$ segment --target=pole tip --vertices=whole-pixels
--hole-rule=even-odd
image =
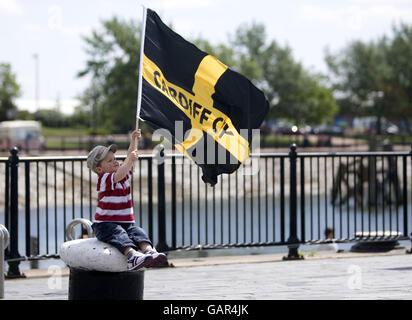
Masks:
[[[10,153],[14,156],[18,154],[19,150],[17,146],[14,146],[14,147],[10,149]]]

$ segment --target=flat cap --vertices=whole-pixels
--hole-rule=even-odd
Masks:
[[[96,167],[99,163],[101,161],[106,157],[109,151],[112,151],[114,154],[117,150],[117,145],[113,144],[107,147],[105,146],[99,145],[93,148],[89,153],[87,159],[87,167],[92,170],[95,171]]]

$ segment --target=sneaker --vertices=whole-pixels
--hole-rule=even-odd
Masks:
[[[146,251],[145,252],[146,255],[149,255],[153,258],[150,260],[148,260],[147,267],[158,267],[166,263],[167,259],[167,258],[166,254],[157,252],[157,251],[150,249]]]
[[[147,254],[144,254],[138,253],[133,255],[129,258],[128,259],[127,263],[128,271],[136,270],[140,269],[144,267],[148,267],[150,261],[154,259],[153,258],[151,255]]]

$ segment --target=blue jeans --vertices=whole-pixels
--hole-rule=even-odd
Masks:
[[[112,245],[118,249],[122,254],[126,247],[131,247],[138,251],[139,248],[139,242],[146,242],[153,246],[148,236],[142,228],[138,227],[131,223],[124,223],[104,222],[99,223],[93,223],[92,227],[96,236],[98,240]]]

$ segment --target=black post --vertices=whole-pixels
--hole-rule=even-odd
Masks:
[[[301,186],[301,191],[300,189],[301,197],[301,241],[305,243],[305,161],[304,157],[300,157],[300,166],[301,182],[300,180]]]
[[[169,251],[169,247],[166,242],[166,215],[165,192],[165,165],[164,148],[162,145],[157,157],[158,179],[158,238],[158,242],[156,246],[156,250],[164,252],[165,251]]]
[[[404,195],[404,227],[406,222],[406,226],[404,230],[404,235],[407,236],[407,231],[408,233],[407,227],[408,223],[407,216],[408,211],[407,206],[407,172],[406,174],[407,168],[406,161],[406,157],[404,157],[404,170],[403,168],[404,174],[404,187],[403,191]],[[408,251],[407,249],[405,253],[412,254],[412,245],[411,247]],[[410,154],[411,158],[411,165],[412,163],[412,144],[411,146]],[[410,234],[411,236],[412,234],[412,233]],[[412,242],[412,237],[411,240]]]
[[[280,210],[281,215],[280,219],[281,225],[281,242],[284,243],[285,241],[285,182],[284,184],[285,179],[284,158],[283,156],[281,159],[280,157],[280,171],[281,169],[280,176],[280,193],[281,197]]]
[[[148,234],[151,239],[153,236],[153,169],[152,171],[153,163],[153,158],[151,157],[149,158],[148,159],[148,220],[149,218],[148,225]]]
[[[177,156],[173,155],[172,160],[172,209],[172,248],[176,248],[176,157]]]
[[[8,160],[5,164],[5,214],[5,226],[9,231],[10,229],[10,179],[10,167],[9,162]],[[9,258],[10,254],[9,255],[10,247],[8,246],[5,253],[5,259]]]
[[[133,272],[108,272],[89,270],[78,268],[70,268],[68,295],[68,300],[143,300],[144,294],[144,275],[145,271],[141,269]]]
[[[303,256],[299,256],[298,251],[299,243],[300,241],[297,236],[297,167],[296,165],[297,161],[296,144],[292,144],[290,148],[289,158],[290,160],[290,217],[289,221],[290,231],[289,237],[287,242],[289,250],[288,256],[283,257],[283,260],[290,260],[303,259]]]
[[[6,278],[20,278],[25,276],[20,273],[19,267],[20,261],[17,259],[21,258],[21,257],[18,251],[18,166],[19,160],[18,153],[19,151],[17,147],[13,147],[10,151],[11,155],[9,156],[10,174],[10,247],[10,254],[9,259],[13,261],[8,261],[9,267],[8,272]]]
[[[31,249],[32,242],[31,237],[31,233],[30,200],[30,161],[26,161],[28,162],[25,162],[25,226],[26,248],[26,255],[27,257],[31,256],[32,252],[32,247]]]

